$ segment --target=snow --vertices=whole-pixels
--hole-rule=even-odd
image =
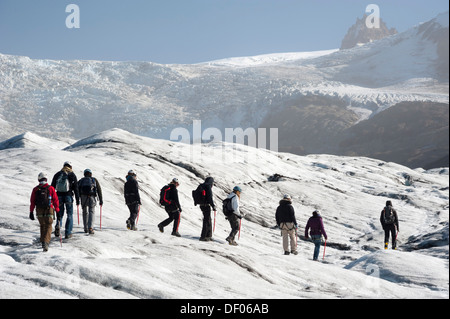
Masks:
[[[200,63],[198,65],[216,66],[229,67],[247,67],[264,65],[271,64],[275,64],[300,60],[313,59],[318,57],[325,56],[338,51],[338,49],[333,49],[329,50],[324,50],[308,52],[300,52],[278,53],[267,54],[255,56],[229,58]]]
[[[196,144],[190,145],[138,136],[120,129],[111,129],[69,145],[25,133],[35,143],[25,143],[17,147],[4,147],[0,151],[0,187],[5,190],[0,200],[0,298],[174,298],[191,299],[228,298],[232,299],[251,298],[449,298],[448,263],[449,169],[445,168],[426,171],[366,158],[323,155],[298,156],[225,143]],[[74,237],[61,245],[55,237],[47,253],[43,253],[39,241],[39,227],[37,221],[28,220],[29,198],[39,172],[56,173],[66,160],[70,160],[79,179],[85,168],[90,168],[101,184],[104,196],[102,230],[99,229],[99,207],[97,211],[95,235],[86,235],[77,223],[76,208],[74,214]],[[215,177],[216,183],[213,189],[217,206],[236,184],[242,187],[241,209],[245,215],[237,248],[224,242],[231,228],[219,208],[213,242],[199,242],[203,214],[192,204],[191,191],[208,175]],[[299,226],[298,255],[283,256],[280,233],[275,227],[275,211],[282,194],[291,194]],[[170,235],[170,226],[161,234],[156,225],[168,216],[158,204],[159,190],[174,177],[180,180],[179,194],[183,210],[180,226],[181,239]],[[142,204],[137,232],[130,231],[124,226],[129,213],[124,203],[122,189],[128,169],[136,170],[141,190]],[[328,238],[325,261],[312,261],[313,245],[302,237],[306,222],[314,209],[321,209]],[[400,218],[399,251],[382,250],[384,235],[379,223],[379,215],[387,199],[392,200]],[[268,177],[276,173],[284,176],[280,182],[269,182]]]

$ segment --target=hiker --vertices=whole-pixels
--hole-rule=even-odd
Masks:
[[[216,207],[213,198],[212,188],[214,184],[214,180],[213,177],[207,177],[204,183],[200,185],[204,192],[204,202],[200,203],[200,207],[203,214],[203,222],[201,234],[200,241],[212,241],[212,228],[211,211],[211,207],[216,214]]]
[[[55,228],[55,236],[59,237],[65,210],[67,214],[65,226],[65,238],[68,239],[72,237],[73,225],[73,197],[75,194],[76,205],[79,206],[80,200],[78,189],[77,178],[72,169],[71,162],[67,161],[63,164],[63,168],[55,174],[52,180],[51,186],[55,188],[58,197],[60,208],[59,214],[57,214],[57,222]]]
[[[399,231],[399,227],[398,216],[396,211],[393,207],[392,203],[389,199],[381,213],[380,219],[383,229],[385,233],[385,239],[384,241],[385,245],[384,249],[388,249],[389,236],[391,233],[392,241],[392,249],[396,250],[396,244],[397,234]]]
[[[95,209],[97,202],[97,196],[101,207],[103,204],[103,200],[101,187],[97,179],[92,176],[92,171],[89,169],[84,169],[84,177],[79,180],[78,184],[79,192],[81,199],[82,215],[84,230],[85,233],[94,234],[93,226],[95,219]]]
[[[44,252],[48,251],[52,230],[52,224],[55,217],[54,214],[59,212],[59,202],[57,194],[54,188],[47,183],[47,175],[41,172],[38,176],[39,185],[33,189],[30,200],[30,212],[29,217],[31,220],[35,220],[34,214],[34,210],[36,207],[36,213],[40,226],[40,239],[42,246]]]
[[[124,192],[125,202],[129,209],[130,215],[126,222],[127,229],[132,230],[138,230],[135,224],[139,211],[139,207],[141,203],[136,173],[131,169],[126,177],[126,182],[124,186]]]
[[[169,217],[163,221],[158,225],[160,232],[164,232],[164,227],[168,225],[174,221],[172,235],[177,237],[181,237],[178,231],[179,224],[180,220],[180,214],[182,211],[181,206],[179,202],[178,191],[179,182],[177,178],[173,178],[172,181],[161,190],[161,195],[160,202],[164,207]]]
[[[311,229],[309,233],[313,242],[315,246],[313,257],[313,261],[318,261],[318,258],[322,241],[322,235],[327,241],[327,235],[325,231],[322,218],[319,210],[316,210],[312,213],[312,217],[310,217],[305,228],[305,238],[307,239],[309,238],[308,233],[309,229]]]
[[[229,222],[231,227],[231,231],[229,235],[225,240],[231,245],[236,246],[238,245],[235,240],[235,237],[239,230],[240,224],[240,220],[243,216],[240,211],[239,207],[240,203],[240,195],[242,190],[239,186],[235,186],[232,191],[227,197],[230,201],[230,208],[228,213],[226,214],[226,218]]]
[[[291,254],[297,255],[297,235],[296,231],[298,226],[295,216],[295,211],[292,205],[292,200],[290,195],[284,195],[282,199],[280,200],[279,205],[276,211],[276,222],[278,226],[281,230],[281,234],[283,239],[283,244],[284,254],[287,255]],[[290,243],[291,250],[289,252],[289,239]]]

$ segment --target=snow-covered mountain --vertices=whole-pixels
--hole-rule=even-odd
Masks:
[[[355,24],[350,27],[347,33],[342,41],[340,49],[348,49],[378,40],[380,40],[388,36],[398,34],[397,30],[394,28],[389,29],[384,21],[380,18],[378,27],[368,28],[367,25],[367,21],[368,17],[365,13],[362,18],[357,18]]]
[[[66,145],[28,133],[0,145],[0,185],[4,191],[0,201],[0,298],[175,298],[198,299],[221,298],[233,299],[248,298],[449,298],[448,250],[449,204],[449,169],[413,170],[397,164],[359,157],[340,157],[329,155],[300,156],[263,150],[235,144],[219,143],[188,145],[143,137],[118,129],[112,129]],[[71,160],[76,175],[81,178],[84,168],[90,168],[101,183],[104,199],[101,231],[97,207],[96,235],[86,235],[74,215],[74,237],[61,245],[55,237],[47,254],[40,251],[38,222],[28,220],[29,198],[40,171],[55,174],[66,160]],[[191,192],[207,175],[216,179],[214,190],[216,204],[237,184],[243,188],[241,202],[245,215],[237,248],[226,244],[225,239],[231,229],[219,208],[213,242],[199,242],[203,214],[192,203]],[[298,255],[283,256],[280,233],[275,227],[275,210],[281,197],[286,193],[292,196],[299,228]],[[170,232],[160,233],[156,225],[168,216],[158,204],[159,189],[175,176],[180,180],[179,194],[183,210],[180,226],[181,238],[171,236]],[[143,203],[136,232],[126,230],[125,224],[129,214],[124,202],[122,191],[128,169],[137,171]],[[312,261],[313,245],[302,237],[307,220],[315,209],[321,209],[328,238],[324,261]],[[391,199],[400,217],[399,251],[383,250],[383,232],[378,218],[387,199]],[[278,182],[270,182],[268,177],[277,173],[283,176]]]
[[[368,156],[396,162],[415,167],[427,167],[448,157],[448,144],[434,143],[433,139],[440,140],[448,134],[448,12],[402,33],[352,49],[265,55],[255,57],[235,58],[190,65],[164,65],[147,62],[68,61],[38,60],[18,56],[0,55],[0,138],[5,139],[27,131],[51,138],[82,138],[103,130],[118,127],[140,135],[168,139],[173,128],[182,127],[190,129],[194,120],[201,120],[203,128],[214,127],[223,132],[225,128],[278,127],[280,134],[287,137],[279,140],[280,150],[294,152],[298,154],[325,153]],[[398,143],[409,147],[400,157],[391,157],[382,152],[371,152],[371,145],[358,140],[364,146],[347,149],[339,146],[348,142],[349,129],[358,124],[362,126],[377,115],[400,103],[420,104],[422,117],[425,109],[437,106],[444,110],[437,122],[432,119],[432,125],[420,127],[430,139],[425,143],[408,145],[417,138],[408,134],[397,134]],[[298,131],[298,126],[291,126],[286,119],[294,123],[306,122],[315,128]],[[383,139],[383,149],[395,148],[390,139]],[[378,126],[374,132],[385,131],[391,128]],[[411,153],[420,155],[411,163]],[[430,149],[430,144],[433,152],[424,154],[422,149]],[[436,126],[444,129],[433,130]]]

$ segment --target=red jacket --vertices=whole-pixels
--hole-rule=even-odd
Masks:
[[[49,188],[49,194],[51,197],[51,201],[52,203],[51,208],[54,208],[56,212],[59,212],[59,202],[57,194],[54,187],[50,186],[47,182],[44,186]],[[33,189],[30,200],[30,212],[33,212],[35,208],[36,192],[40,184]]]

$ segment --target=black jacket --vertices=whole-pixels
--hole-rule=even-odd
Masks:
[[[96,178],[92,177],[82,177],[78,182],[78,188],[80,196],[82,195],[81,191],[81,186],[83,182],[84,179],[91,179],[95,181],[95,192],[94,197],[97,196],[98,196],[100,203],[100,205],[103,205],[103,201],[102,190],[100,184]]]
[[[389,225],[385,223],[385,212],[386,208],[390,207],[392,210],[394,217],[394,223],[390,225],[395,225],[398,231],[399,229],[399,225],[398,216],[396,210],[391,206],[386,206],[381,212],[380,221],[382,225],[383,229],[384,229]]]
[[[293,206],[292,206],[290,201],[286,200],[281,200],[278,207],[276,211],[276,221],[278,226],[279,226],[283,223],[294,223],[295,226],[297,226],[297,222],[295,216],[295,212]]]
[[[207,177],[202,185],[203,189],[205,190],[206,196],[206,205],[212,205],[210,206],[214,209],[212,210],[216,210],[216,207],[213,198],[212,187],[214,183],[214,181],[213,177]]]
[[[127,181],[124,186],[124,193],[125,201],[127,205],[139,204],[140,206],[141,202],[139,192],[138,184],[137,180],[133,177],[129,176],[128,178],[127,176]]]
[[[169,199],[171,203],[167,206],[165,208],[167,212],[181,211],[181,206],[179,201],[178,192],[176,185],[171,183],[169,186],[170,188],[168,192],[168,199]]]
[[[79,194],[77,177],[76,176],[70,168],[64,167],[63,169],[55,174],[52,180],[51,185],[52,186],[56,189],[56,187],[57,181],[61,174],[67,173],[68,175],[69,187],[69,191],[67,192],[58,192],[57,190],[57,195],[60,196],[69,196],[73,197],[73,195],[75,195],[76,203],[78,206],[80,202],[80,198]]]

